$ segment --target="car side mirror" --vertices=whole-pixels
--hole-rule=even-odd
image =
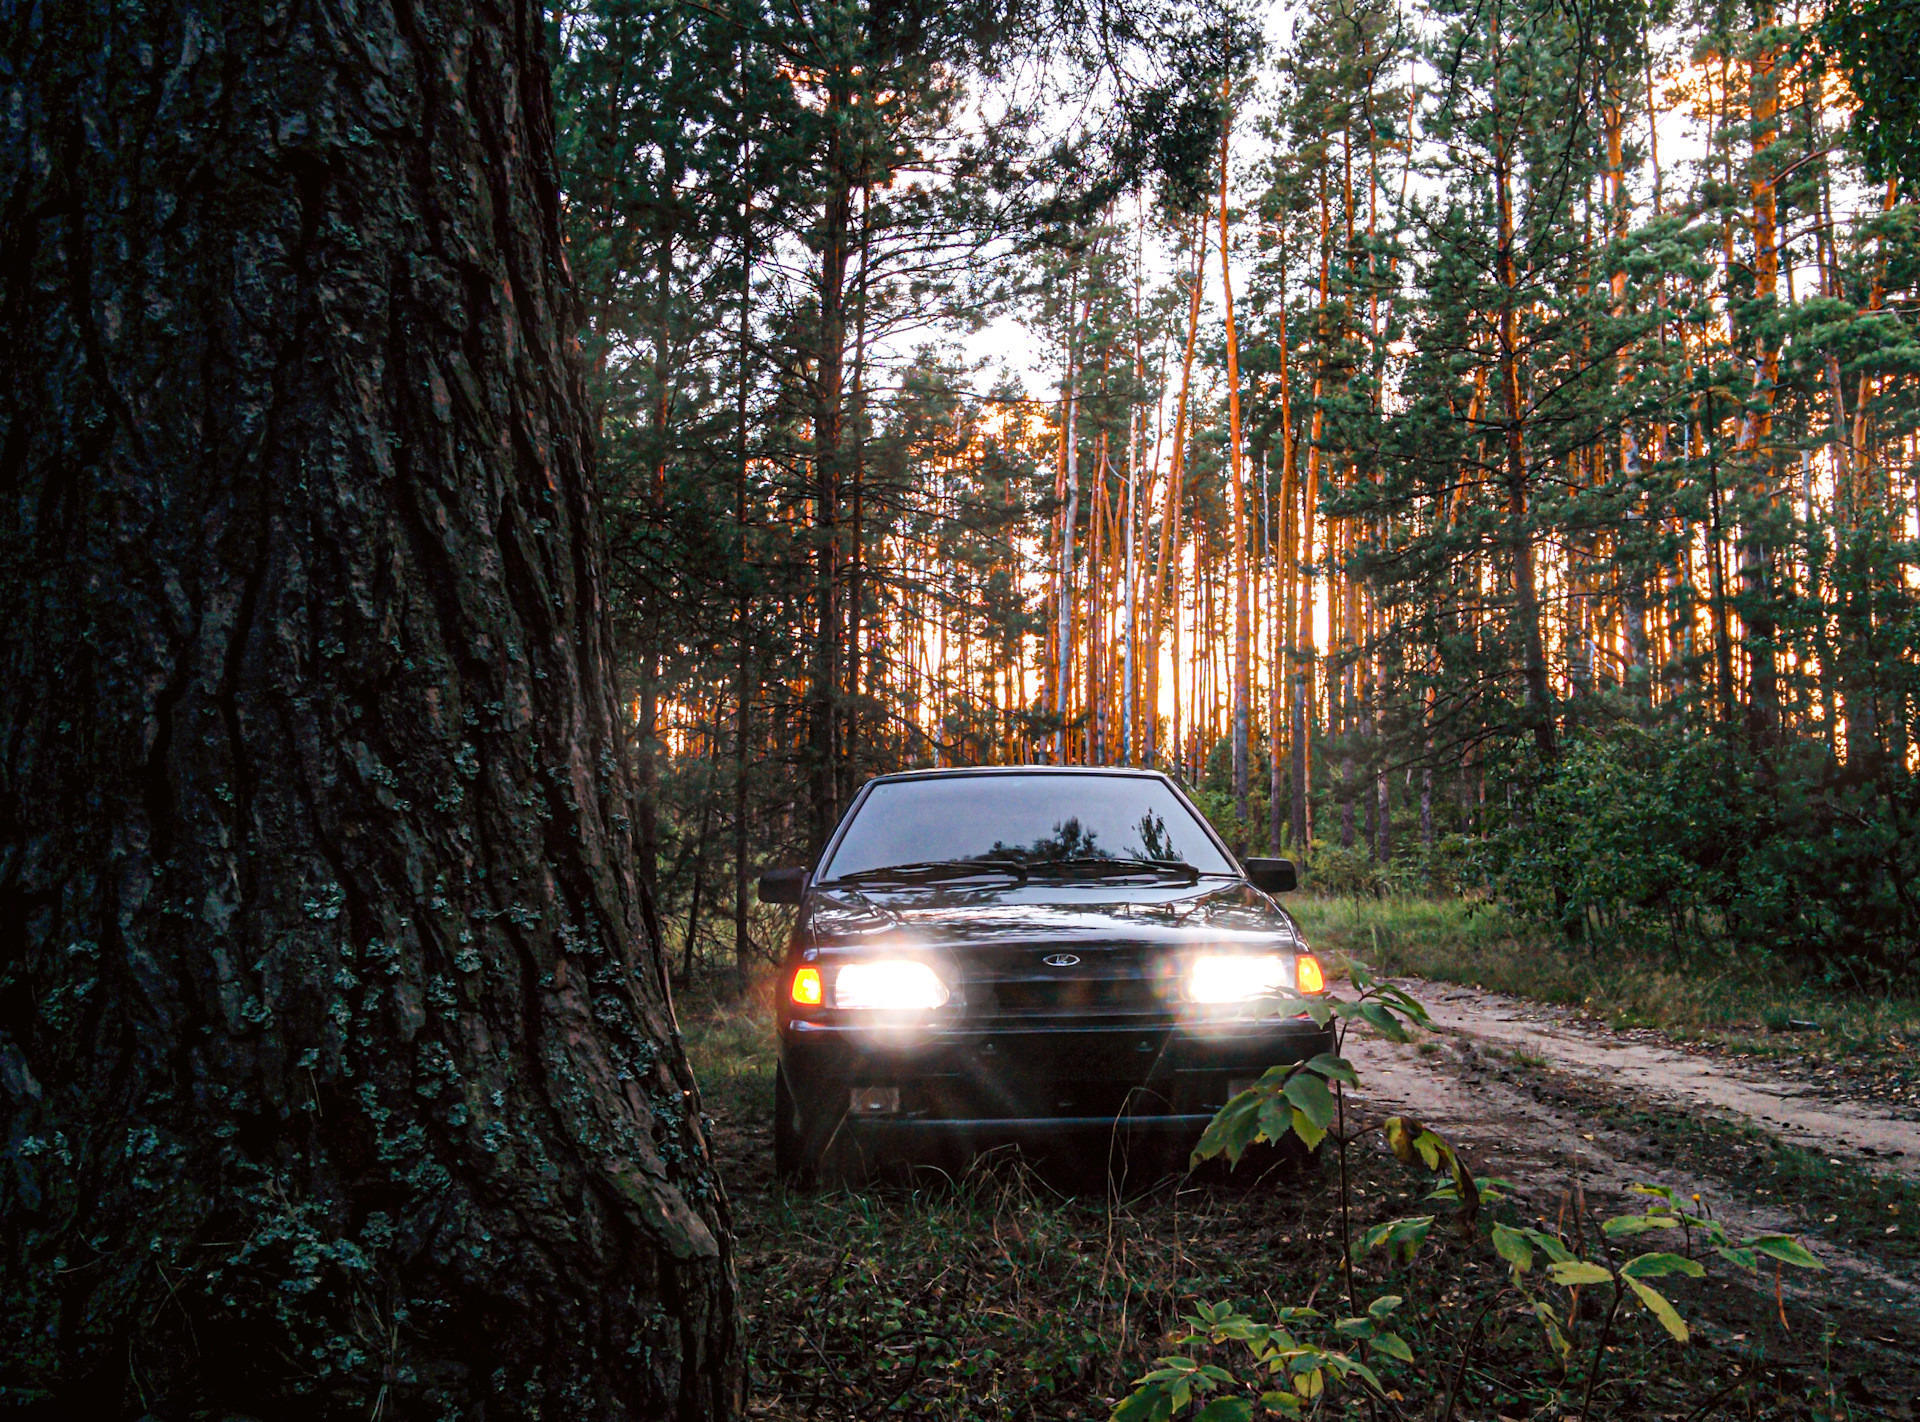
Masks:
[[[761,875],[758,882],[758,896],[761,903],[797,905],[801,902],[808,875],[806,868],[792,867],[770,869]]]
[[[1245,872],[1248,879],[1255,887],[1269,894],[1290,892],[1298,888],[1298,875],[1294,863],[1288,859],[1276,858],[1249,858],[1244,861]]]

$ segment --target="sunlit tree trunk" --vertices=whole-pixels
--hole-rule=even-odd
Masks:
[[[1521,378],[1518,281],[1511,162],[1506,135],[1499,131],[1500,115],[1496,96],[1494,124],[1496,130],[1494,172],[1498,230],[1497,279],[1503,291],[1497,319],[1498,362],[1505,423],[1504,475],[1515,606],[1521,645],[1526,713],[1536,749],[1544,761],[1554,759],[1556,735],[1548,683],[1529,509],[1530,483],[1525,445],[1525,415]],[[1502,82],[1496,70],[1495,93]]]
[[[1160,695],[1160,636],[1163,611],[1171,616],[1174,712],[1169,726],[1173,736],[1171,759],[1180,756],[1179,673],[1181,665],[1179,628],[1181,535],[1184,457],[1186,448],[1189,397],[1202,294],[1207,228],[1201,214],[1195,213],[1190,241],[1194,252],[1194,266],[1189,280],[1187,325],[1161,523],[1161,534],[1149,612],[1150,618],[1147,696],[1150,724],[1157,718]],[[1152,764],[1154,747],[1148,746],[1147,762]]]
[[[1060,514],[1059,559],[1057,574],[1057,643],[1055,660],[1056,720],[1053,761],[1064,765],[1068,758],[1068,724],[1072,675],[1072,636],[1074,625],[1074,547],[1079,501],[1076,419],[1078,373],[1075,366],[1077,301],[1070,292],[1068,307],[1069,330],[1067,351],[1065,411],[1062,430],[1062,465],[1065,495]]]
[[[1740,553],[1742,583],[1746,598],[1747,713],[1749,734],[1757,744],[1770,739],[1778,728],[1780,714],[1772,610],[1772,554],[1766,526],[1775,491],[1776,459],[1772,436],[1774,397],[1780,371],[1778,345],[1767,330],[1767,311],[1778,297],[1779,259],[1773,146],[1777,135],[1778,95],[1773,39],[1762,37],[1749,64],[1752,128],[1753,266],[1755,298],[1763,314],[1755,324],[1754,388],[1749,418],[1748,456],[1755,471],[1756,484]],[[1771,6],[1764,6],[1755,20],[1763,33],[1773,22]]]
[[[838,768],[843,634],[840,509],[845,417],[846,284],[850,262],[854,155],[849,152],[853,97],[846,74],[831,75],[827,103],[829,139],[824,162],[826,185],[815,241],[819,265],[816,275],[817,327],[814,336],[815,373],[812,384],[813,546],[813,632],[807,690],[807,766],[811,782],[810,809],[813,847],[822,847],[838,819]]]
[[[1225,323],[1230,456],[1229,464],[1233,599],[1232,746],[1235,815],[1243,825],[1248,820],[1250,740],[1250,672],[1251,644],[1247,526],[1239,377],[1238,341],[1231,284],[1228,194],[1231,120],[1231,80],[1223,80],[1219,202],[1220,250]]]

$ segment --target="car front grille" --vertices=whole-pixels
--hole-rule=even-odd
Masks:
[[[1014,1019],[1036,1024],[1049,1020],[1086,1022],[1117,1019],[1131,1022],[1172,1018],[1175,982],[1161,962],[1131,946],[1111,948],[1080,948],[1072,955],[1080,961],[1067,965],[1045,964],[1046,950],[1002,950],[975,964],[969,985],[969,1001],[972,1017]]]

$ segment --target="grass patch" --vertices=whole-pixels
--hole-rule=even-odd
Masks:
[[[1920,1081],[1920,998],[1853,993],[1754,965],[1717,958],[1677,966],[1666,953],[1643,953],[1615,945],[1574,946],[1514,919],[1496,906],[1464,900],[1392,899],[1337,899],[1298,894],[1286,903],[1311,943],[1340,959],[1354,957],[1384,971],[1464,984],[1576,1008],[1617,1028],[1652,1027],[1678,1039],[1709,1040],[1739,1051],[1788,1055],[1871,1056],[1902,1072],[1906,1086]],[[1817,1031],[1781,1032],[1791,1022],[1817,1023]]]

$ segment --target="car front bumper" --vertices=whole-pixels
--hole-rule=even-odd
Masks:
[[[800,1020],[785,1024],[781,1045],[782,1066],[803,1112],[821,1125],[830,1122],[872,1137],[904,1140],[940,1134],[1000,1140],[1125,1126],[1129,1134],[1196,1135],[1236,1087],[1272,1066],[1302,1061],[1333,1048],[1332,1030],[1303,1017],[1176,1024],[995,1023],[901,1030]]]

